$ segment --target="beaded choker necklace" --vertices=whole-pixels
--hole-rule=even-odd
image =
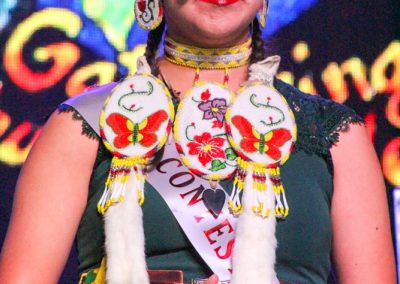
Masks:
[[[240,67],[248,63],[252,52],[251,44],[252,44],[251,38],[242,44],[227,48],[201,48],[179,43],[167,36],[166,37],[164,43],[165,58],[172,63],[188,67],[199,69],[223,69]]]

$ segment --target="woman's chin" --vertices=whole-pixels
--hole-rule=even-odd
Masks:
[[[248,1],[240,0],[189,0],[182,5],[176,0],[166,0],[166,17],[168,29],[170,36],[183,43],[192,44],[202,47],[225,47],[237,44],[245,40],[248,36],[249,26],[253,20],[260,6],[261,1],[255,0]]]
[[[249,35],[247,29],[239,34],[237,30],[233,31],[227,30],[201,29],[199,28],[194,30],[194,32],[186,35],[180,34],[169,33],[169,36],[175,40],[182,43],[199,47],[209,48],[214,47],[228,47],[236,45],[246,41]]]
[[[212,19],[202,21],[192,22],[190,28],[180,29],[176,31],[168,29],[171,37],[183,43],[194,45],[201,47],[229,47],[245,41],[248,37],[250,23],[241,24],[243,23],[233,22],[227,19],[223,19],[219,21],[215,21]]]

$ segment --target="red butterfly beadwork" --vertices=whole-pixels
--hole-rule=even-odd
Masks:
[[[263,134],[258,132],[251,124],[247,119],[239,115],[237,115],[232,118],[232,122],[236,127],[240,133],[243,137],[240,143],[240,147],[245,151],[249,153],[253,153],[258,151],[261,154],[266,154],[273,159],[277,160],[281,158],[281,152],[279,147],[283,145],[292,138],[291,132],[283,128],[275,129]]]
[[[131,143],[134,145],[138,143],[145,147],[150,147],[157,141],[157,137],[155,133],[161,125],[168,117],[167,113],[163,110],[159,110],[149,116],[139,123],[135,123],[125,116],[118,113],[113,113],[108,116],[106,120],[107,124],[111,127],[115,134],[117,135],[114,140],[114,146],[118,148],[123,148],[127,147]]]

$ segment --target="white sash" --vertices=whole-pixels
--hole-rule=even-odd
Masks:
[[[182,164],[175,146],[173,143],[167,143],[165,147],[163,158],[156,168],[148,174],[147,181],[158,191],[165,201],[194,247],[213,272],[219,276],[220,283],[230,283],[231,275],[231,255],[234,242],[236,218],[231,215],[228,208],[227,203],[229,197],[225,191],[226,197],[224,206],[218,218],[214,218],[202,201],[202,192],[211,186],[207,181],[197,177],[193,174]],[[218,184],[218,188],[222,188]]]

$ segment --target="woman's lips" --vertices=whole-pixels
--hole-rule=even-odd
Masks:
[[[200,0],[204,2],[205,2],[219,6],[227,6],[235,3],[239,1],[240,0]]]

